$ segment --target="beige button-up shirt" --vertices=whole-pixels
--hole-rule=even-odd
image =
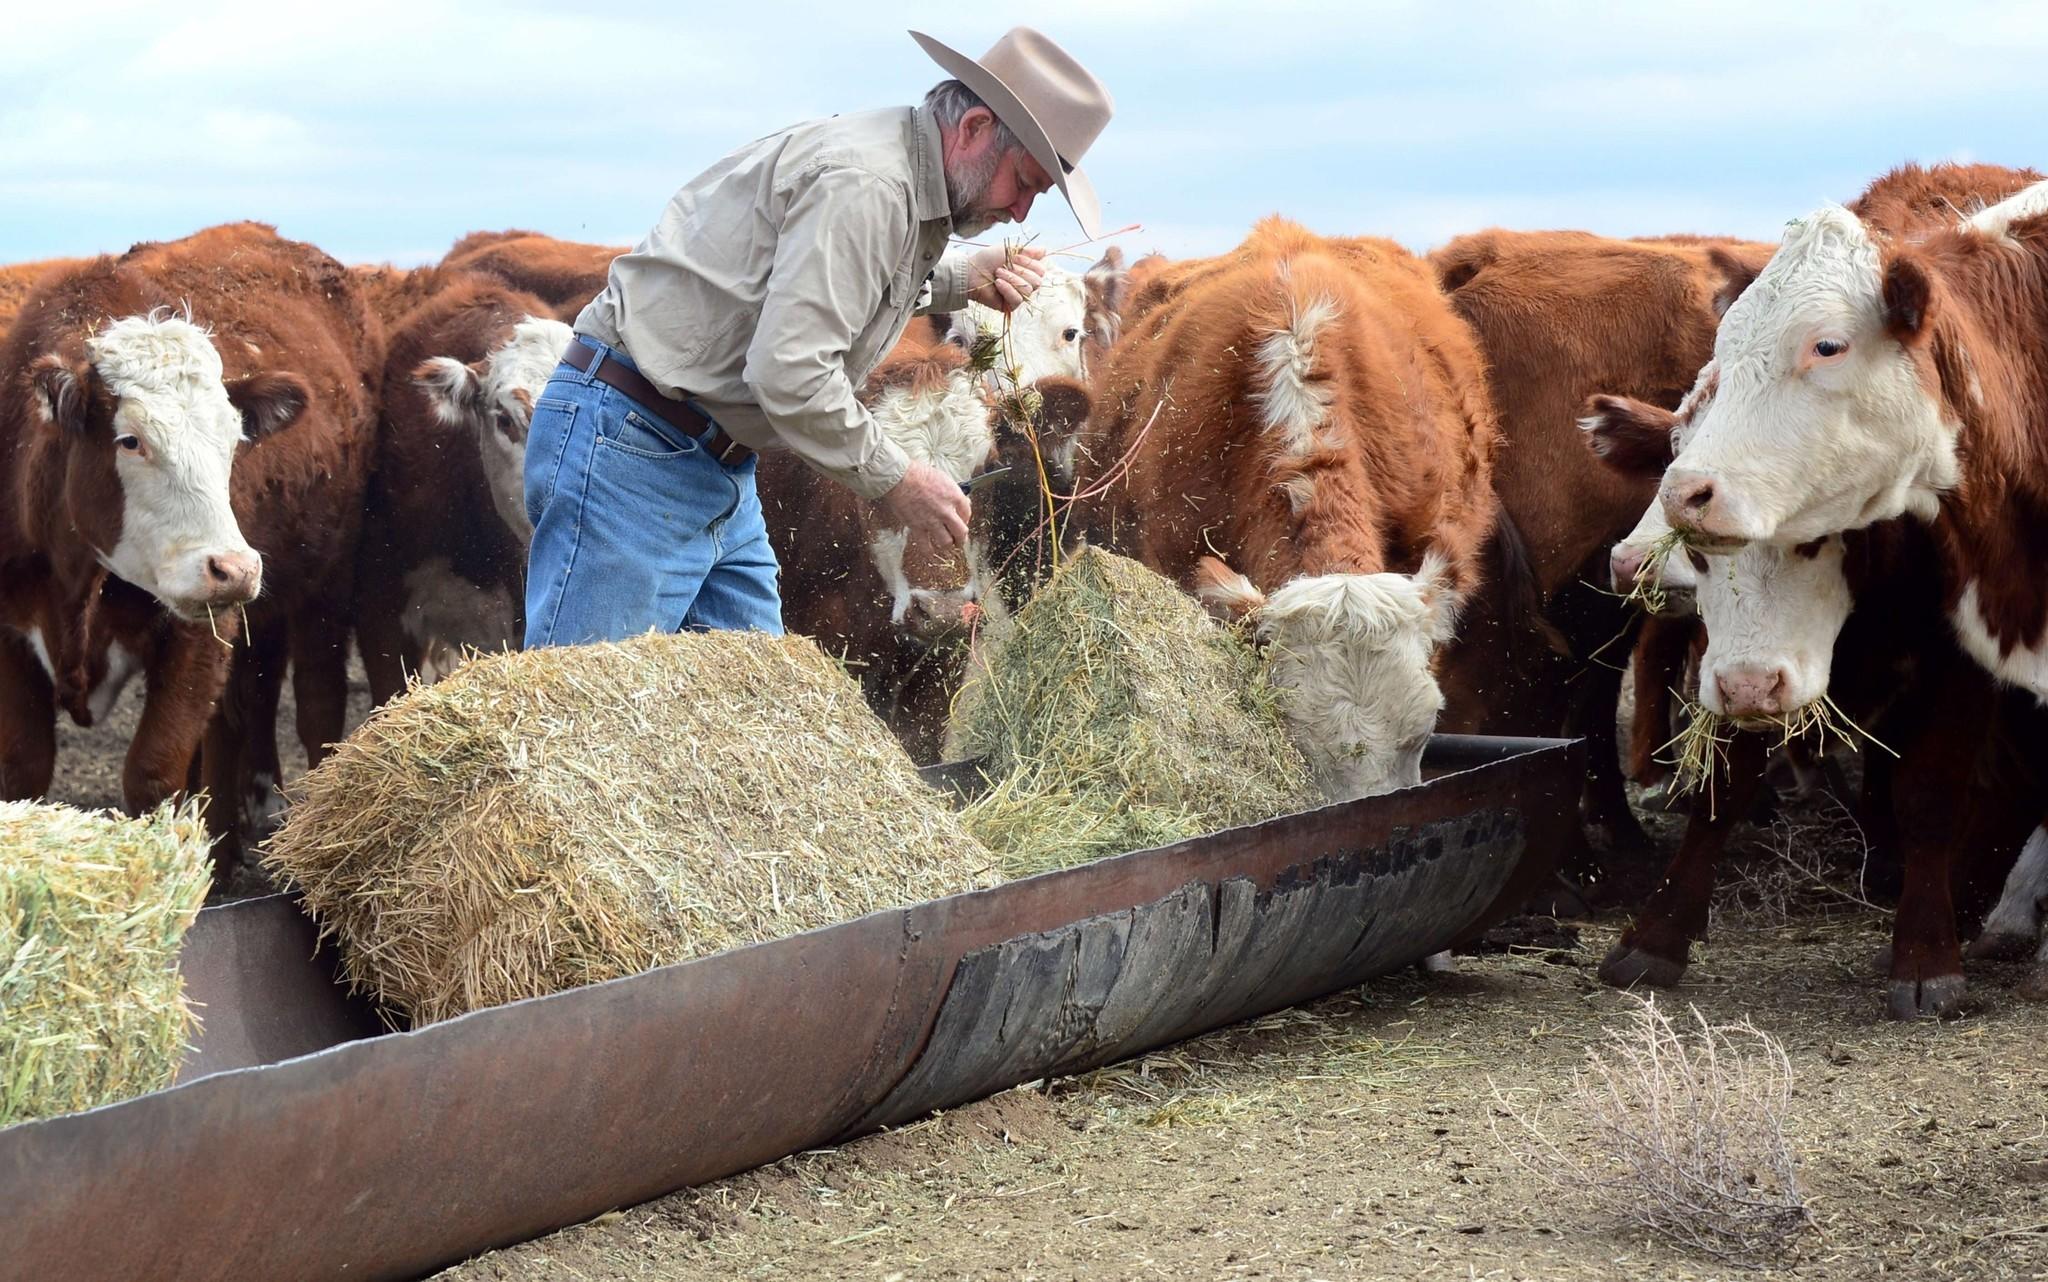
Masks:
[[[756,449],[787,447],[826,475],[873,499],[897,485],[908,461],[857,399],[856,392],[918,311],[953,311],[965,304],[965,255],[942,256],[951,228],[938,124],[920,107],[849,114],[800,125],[750,144],[727,156],[676,193],[648,237],[612,263],[607,286],[578,316],[574,329],[623,350],[658,390],[693,397],[736,439]]]

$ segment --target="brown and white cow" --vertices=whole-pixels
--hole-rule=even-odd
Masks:
[[[1462,602],[1479,581],[1481,551],[1497,512],[1489,480],[1497,433],[1478,348],[1420,260],[1384,239],[1326,239],[1275,217],[1259,224],[1245,244],[1219,259],[1172,268],[1179,287],[1127,330],[1096,389],[1096,410],[1078,484],[1102,491],[1081,506],[1089,537],[1136,557],[1226,612],[1255,612],[1288,697],[1290,724],[1327,797],[1367,796],[1418,782],[1421,753],[1443,702],[1433,667]]]
[[[355,627],[374,703],[381,704],[402,691],[409,675],[435,681],[468,650],[497,650],[521,644],[526,550],[532,536],[522,482],[526,432],[534,404],[572,336],[541,300],[485,276],[432,269],[434,289],[392,331],[383,371],[377,466],[369,487],[358,574]]]
[[[457,241],[439,263],[444,269],[476,272],[494,278],[512,288],[541,298],[561,321],[572,323],[580,312],[606,285],[611,262],[627,248],[561,240],[533,231],[514,229],[504,231],[472,233]]]
[[[286,662],[293,667],[301,740],[315,762],[341,734],[345,717],[347,613],[375,417],[367,385],[377,360],[381,333],[347,272],[330,257],[254,223],[215,227],[176,242],[143,244],[46,279],[25,307],[0,354],[0,467],[12,509],[0,544],[9,626],[16,640],[1,657],[10,689],[27,694],[0,704],[28,710],[3,734],[8,793],[35,796],[47,788],[55,749],[49,711],[64,682],[142,670],[150,691],[124,773],[124,805],[141,810],[188,786],[193,753],[204,737],[210,827],[232,830],[244,779],[268,797],[276,773],[272,725]],[[23,666],[32,627],[49,660]],[[72,703],[90,714],[98,691]]]

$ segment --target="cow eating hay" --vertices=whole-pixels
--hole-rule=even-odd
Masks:
[[[641,636],[622,643],[478,657],[438,684],[417,688],[380,710],[295,788],[294,805],[265,862],[303,892],[306,907],[342,945],[347,978],[418,1023],[623,975],[984,885],[990,859],[913,767],[840,668],[807,640],[731,632]]]
[[[1166,579],[1126,559],[1093,548],[1079,553],[1012,619],[980,658],[959,702],[948,755],[979,757],[993,789],[964,812],[968,829],[999,854],[1005,874],[1019,876],[1167,843],[1315,805],[1306,763],[1287,737],[1280,690],[1267,679],[1257,652]]]

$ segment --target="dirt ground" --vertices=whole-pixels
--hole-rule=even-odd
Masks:
[[[2048,1279],[2048,1010],[2014,996],[2022,968],[1972,964],[1973,1009],[1955,1022],[1906,1027],[1885,1022],[1872,955],[1888,938],[1889,913],[1854,901],[1854,831],[1838,810],[1808,807],[1778,831],[1747,837],[1684,988],[1661,999],[1675,1011],[1692,1002],[1714,1022],[1749,1019],[1784,1042],[1795,1074],[1790,1133],[1815,1221],[1777,1266],[1752,1272],[1664,1244],[1596,1212],[1581,1192],[1553,1187],[1523,1163],[1500,1104],[1556,1112],[1586,1054],[1634,999],[1600,985],[1593,972],[1623,918],[1522,934],[1528,945],[1460,961],[1449,976],[1402,975],[1079,1078],[1039,1083],[840,1148],[806,1154],[481,1257],[439,1276],[452,1282],[786,1277],[1087,1279],[1123,1277],[1449,1279]],[[86,806],[118,803],[120,755],[140,704],[138,687],[99,729],[64,728],[55,799]],[[264,890],[262,874],[245,868],[235,893]],[[1561,1142],[1584,1142],[1569,1120],[1549,1123]],[[1652,825],[1668,850],[1678,826],[1662,815]],[[352,690],[352,725],[368,707],[360,679]],[[305,764],[287,731],[288,775]]]

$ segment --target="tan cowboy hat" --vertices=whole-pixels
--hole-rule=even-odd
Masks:
[[[1020,26],[1010,30],[978,61],[921,32],[909,33],[939,65],[973,91],[1018,138],[1059,187],[1089,238],[1100,236],[1100,206],[1095,191],[1077,164],[1112,116],[1115,105],[1103,84],[1054,42],[1034,29]]]

